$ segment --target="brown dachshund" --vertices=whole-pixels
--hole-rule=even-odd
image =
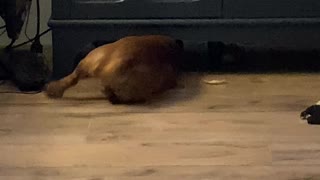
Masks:
[[[51,82],[47,85],[46,92],[49,97],[56,98],[61,98],[65,90],[75,85],[81,79],[92,77],[100,79],[102,83],[104,93],[111,103],[134,103],[143,102],[150,99],[154,95],[169,89],[175,87],[177,79],[177,72],[176,65],[180,62],[183,49],[183,45],[181,41],[173,39],[169,37],[160,35],[148,35],[146,36],[131,36],[123,38],[115,42],[101,46],[93,50],[82,60],[71,74],[60,80]]]

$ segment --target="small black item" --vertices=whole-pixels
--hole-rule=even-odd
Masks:
[[[316,125],[314,124],[320,125],[320,105],[314,105],[310,106],[300,114],[301,119],[306,120],[307,120],[308,124],[311,124]]]
[[[30,48],[31,52],[38,53],[43,53],[43,46],[40,42],[39,38],[38,38],[32,43],[31,48],[31,50]]]
[[[9,72],[9,79],[12,80],[21,91],[37,91],[42,90],[44,86],[48,80],[50,73],[49,67],[45,62],[45,58],[43,54],[30,52],[31,51],[12,51],[7,54],[6,58],[3,58],[1,63],[3,64],[5,69]]]

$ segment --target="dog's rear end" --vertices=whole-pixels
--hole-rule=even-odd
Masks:
[[[176,66],[180,59],[183,51],[183,47],[181,41],[177,41],[167,36],[153,35],[147,36],[132,36],[124,38],[112,43],[98,47],[89,53],[79,64],[72,74],[58,81],[52,82],[47,86],[47,93],[49,97],[62,97],[65,90],[74,85],[81,79],[89,77],[99,78],[102,82],[105,94],[112,103],[132,103],[145,101],[149,99],[154,95],[174,87],[176,83],[177,73]]]

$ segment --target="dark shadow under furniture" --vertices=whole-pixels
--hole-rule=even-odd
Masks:
[[[221,41],[225,43],[237,43],[246,46],[273,47],[282,47],[296,49],[318,49],[320,44],[320,0],[68,0],[52,0],[52,16],[49,23],[53,30],[53,79],[60,78],[73,70],[73,59],[78,51],[87,44],[95,40],[102,40],[112,41],[128,35],[157,34],[161,34],[170,35],[188,42],[209,42]],[[206,45],[199,47],[199,51],[206,51]]]

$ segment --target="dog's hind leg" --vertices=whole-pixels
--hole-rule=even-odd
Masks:
[[[83,79],[87,77],[88,76],[82,73],[80,73],[77,69],[74,71],[69,75],[60,80],[51,82],[47,85],[46,89],[46,93],[49,97],[54,98],[61,98],[66,90],[71,87],[76,85],[80,79]]]

